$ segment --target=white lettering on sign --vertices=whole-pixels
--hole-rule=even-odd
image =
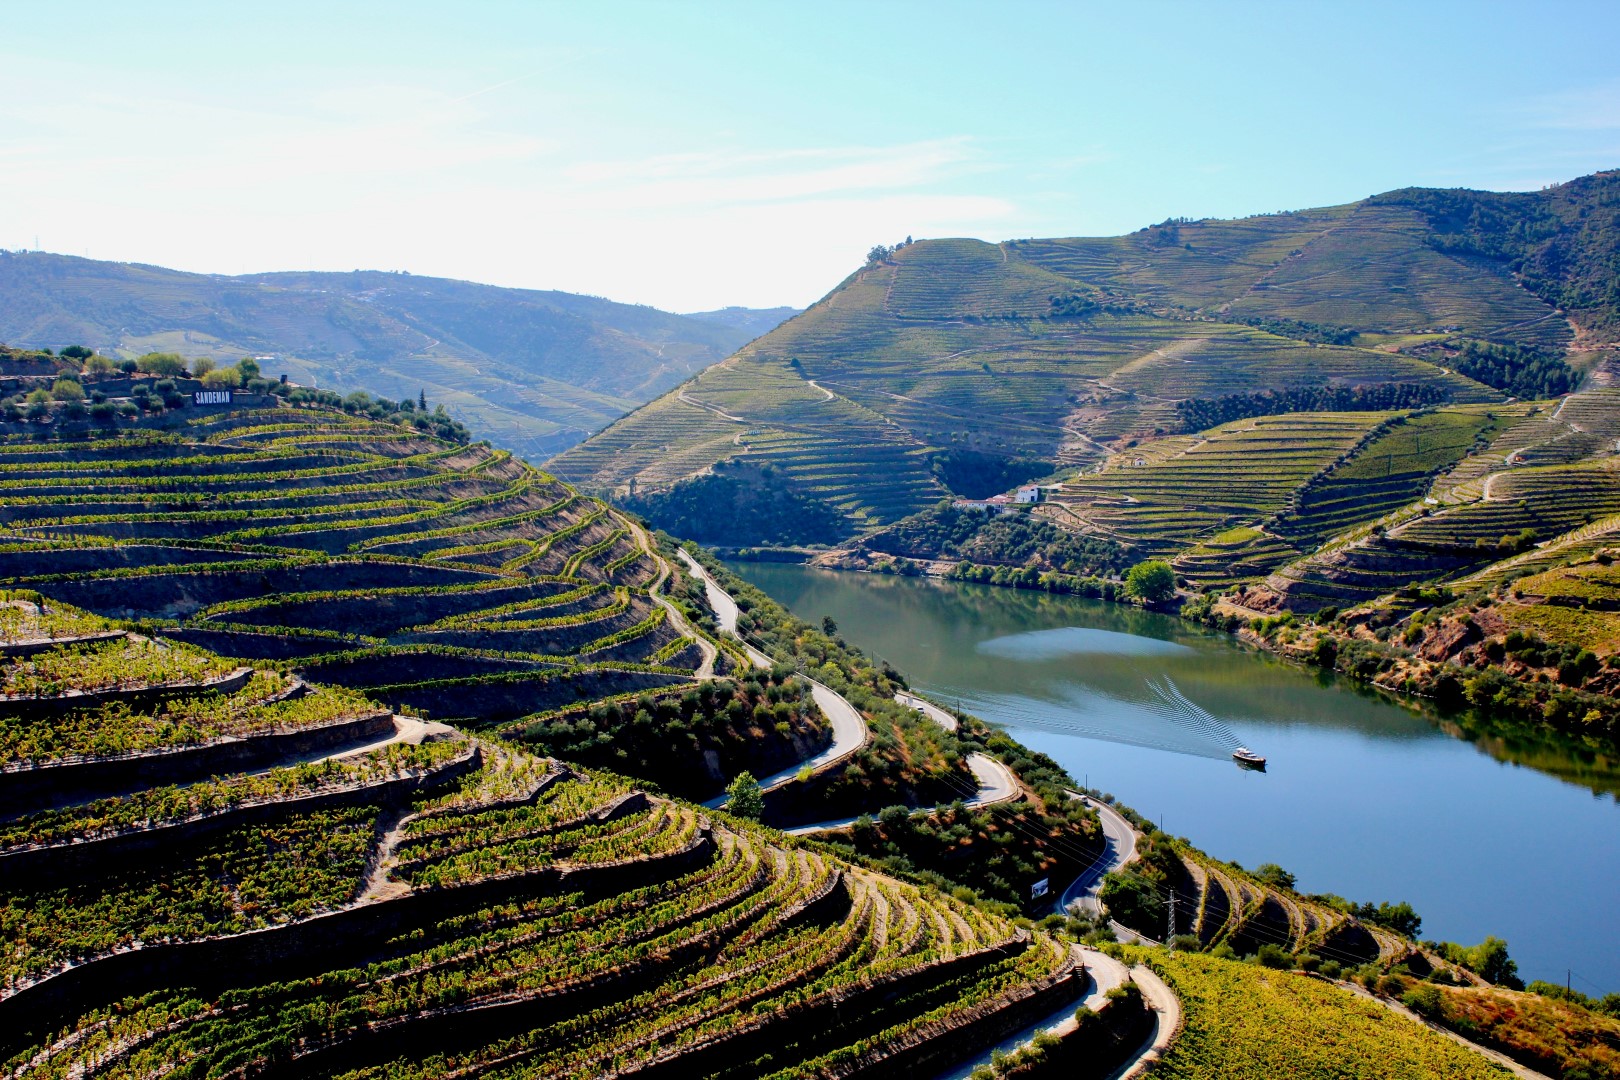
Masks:
[[[229,388],[222,390],[202,390],[193,392],[193,399],[194,405],[227,405],[232,403],[233,393]]]

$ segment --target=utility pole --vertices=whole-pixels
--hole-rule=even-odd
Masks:
[[[1169,888],[1168,896],[1167,917],[1167,924],[1164,942],[1167,949],[1175,935],[1175,921],[1176,901],[1174,885]]]

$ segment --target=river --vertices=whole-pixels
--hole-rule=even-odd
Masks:
[[[891,664],[923,692],[1004,727],[1026,745],[1054,757],[1078,780],[1107,792],[1211,854],[1250,867],[1274,861],[1295,874],[1301,892],[1331,892],[1356,900],[1408,900],[1423,918],[1423,938],[1475,943],[1490,933],[1505,938],[1524,978],[1563,982],[1571,968],[1575,988],[1595,995],[1620,990],[1620,764],[1554,743],[1465,736],[1456,719],[1427,714],[1344,680],[1288,664],[1180,620],[1104,602],[985,586],[819,570],[797,565],[740,563],[733,568],[808,622],[832,616],[845,639]],[[1265,774],[1238,768],[1229,755],[1240,742],[1270,759]]]

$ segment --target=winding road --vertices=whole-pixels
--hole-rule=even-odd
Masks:
[[[1182,1024],[1181,1004],[1172,991],[1150,969],[1140,965],[1128,972],[1123,964],[1095,950],[1076,945],[1087,971],[1088,987],[1082,1006],[1096,1010],[1110,989],[1132,980],[1138,985],[1154,1015],[1153,1031],[1108,1080],[1131,1080],[1150,1071],[1172,1043]],[[1066,793],[1097,811],[1105,837],[1105,850],[1056,898],[1056,910],[1065,912],[1072,903],[1093,914],[1102,911],[1097,898],[1104,875],[1137,859],[1137,833],[1131,823],[1109,805],[1072,790]],[[762,789],[767,790],[793,780],[808,764],[813,772],[828,767],[863,746],[871,734],[859,712],[843,697],[815,680],[808,680],[817,703],[834,727],[834,744],[817,757],[761,780]],[[943,1076],[949,1078],[967,1077],[999,1051],[1007,1054],[1031,1043],[1041,1031],[1060,1037],[1076,1029],[1075,1004],[1071,1002]],[[677,555],[704,586],[707,600],[722,631],[740,641],[757,667],[772,667],[771,659],[745,642],[738,631],[740,611],[735,601],[689,553],[681,549]],[[976,796],[964,804],[973,808],[1018,799],[1023,792],[1015,774],[1003,763],[982,753],[972,753],[967,762],[979,785]],[[947,730],[957,730],[957,717],[916,694],[897,692],[896,702],[917,710]],[[858,818],[852,817],[786,829],[792,836],[848,828]],[[726,801],[723,795],[703,805],[714,809]]]
[[[826,769],[844,760],[865,746],[870,738],[870,731],[858,710],[842,696],[818,681],[802,675],[810,685],[813,698],[831,725],[833,736],[831,744],[820,754],[759,780],[762,790],[768,791],[792,781],[807,768],[812,774]],[[735,602],[688,552],[681,550],[677,553],[693,575],[703,582],[707,600],[723,632],[739,641],[756,667],[767,668],[774,666],[773,660],[743,640],[738,630],[740,610]],[[728,798],[723,794],[704,803],[706,808],[719,808]]]
[[[816,680],[803,676],[810,685],[814,700],[833,727],[833,742],[823,753],[760,780],[762,790],[769,791],[796,779],[807,767],[813,774],[839,763],[867,744],[871,733],[858,710],[842,696]],[[740,610],[735,601],[687,550],[680,550],[678,555],[694,577],[703,583],[707,600],[722,631],[742,643],[752,662],[761,669],[773,666],[773,660],[747,643],[738,631]],[[969,807],[980,807],[1017,799],[1022,792],[1015,775],[1003,763],[982,753],[970,754],[967,764],[979,784],[974,796],[963,803]],[[913,694],[896,694],[896,701],[920,710],[947,729],[955,730],[956,718]],[[850,827],[858,817],[849,817],[785,829],[795,836]],[[719,808],[727,799],[723,794],[702,804],[709,808]]]
[[[1104,876],[1136,860],[1137,832],[1130,822],[1109,805],[1076,791],[1068,790],[1069,797],[1079,801],[1097,813],[1104,833],[1105,845],[1103,852],[1078,875],[1074,882],[1059,894],[1055,902],[1055,910],[1061,913],[1070,911],[1074,907],[1089,915],[1099,915],[1102,909],[1098,897]]]

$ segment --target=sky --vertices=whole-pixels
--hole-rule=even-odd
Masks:
[[[596,295],[678,311],[808,304],[835,287],[876,243],[937,236],[1014,237],[1120,234],[1169,217],[1228,217],[1344,202],[1405,185],[1528,190],[1620,164],[1620,3],[1276,3],[806,2],[351,3],[53,3],[0,7],[0,245],[216,273],[375,268]]]

